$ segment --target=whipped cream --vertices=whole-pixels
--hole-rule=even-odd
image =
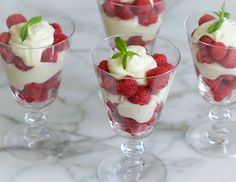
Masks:
[[[136,0],[120,0],[121,3],[132,3]],[[149,0],[152,6],[154,4],[153,0]]]
[[[147,54],[146,55],[146,50],[144,47],[140,46],[136,46],[130,45],[132,46],[128,46],[127,49],[128,51],[132,51],[138,54],[139,55],[136,55],[128,57],[126,70],[123,68],[122,63],[122,58],[119,57],[115,59],[112,59],[108,60],[108,65],[110,73],[112,73],[114,77],[118,78],[116,79],[121,79],[127,75],[129,75],[135,78],[140,78],[135,80],[140,84],[138,85],[145,85],[146,83],[146,79],[144,79],[146,76],[146,72],[156,67],[157,67],[156,61],[155,61],[153,57]]]
[[[212,38],[214,41],[223,43],[227,46],[236,47],[236,21],[227,19],[228,18],[224,18],[224,20],[220,28],[216,31],[210,34],[208,33],[208,29],[210,25],[211,25],[218,20],[217,19],[209,21],[203,24],[197,28],[193,35],[194,39],[200,40],[199,39],[204,35],[206,35]]]
[[[123,33],[127,34],[136,33],[144,34],[155,35],[159,30],[163,20],[162,15],[160,14],[157,22],[148,26],[143,26],[139,24],[139,21],[137,16],[136,16],[132,19],[127,20],[123,20],[118,17],[110,17],[103,13],[102,15],[103,19],[104,27],[107,35],[110,36],[119,34]],[[152,39],[153,37],[148,36],[144,36],[141,38],[145,41],[153,40]]]
[[[22,42],[20,35],[20,34],[22,27],[27,23],[20,23],[11,27],[9,31],[11,35],[11,37],[9,41],[9,45],[12,46],[12,50],[14,54],[22,59],[25,65],[30,66],[34,66],[40,64],[43,51],[47,48],[42,48],[49,46],[53,44],[54,38],[53,33],[54,35],[54,28],[46,21],[42,20],[42,21],[32,26],[28,29],[28,35],[27,39]]]
[[[2,61],[5,68],[6,75],[10,83],[10,85],[14,87],[19,90],[23,90],[25,85],[33,82],[36,83],[43,83],[49,79],[62,69],[64,61],[65,52],[60,52],[62,53],[58,53],[58,59],[56,63],[45,62],[41,62],[36,66],[32,68],[32,69],[25,72],[20,70],[13,65],[15,64],[8,64],[4,62],[6,61]]]

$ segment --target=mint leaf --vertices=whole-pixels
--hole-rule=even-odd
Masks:
[[[29,27],[30,27],[40,22],[41,22],[42,18],[41,16],[36,16],[32,18],[22,27],[20,34],[20,35],[22,42],[27,39],[28,35],[28,31]]]
[[[211,25],[208,29],[208,33],[210,34],[213,33],[218,30],[221,26],[223,22],[222,20],[219,20],[217,21]]]
[[[116,46],[122,53],[126,53],[127,46],[125,41],[121,38],[120,37],[116,37],[115,43],[116,41]]]
[[[122,57],[123,56],[122,52],[118,52],[120,53],[115,53],[112,57],[112,59],[117,59],[115,58]]]
[[[21,32],[21,34],[20,34],[22,42],[28,37],[28,30],[27,26],[23,26]]]
[[[123,57],[122,61],[122,65],[125,70],[127,66],[127,56],[128,58],[127,54]]]
[[[128,51],[127,54],[128,56],[132,56],[137,55],[138,57],[138,54],[134,52],[130,51]]]
[[[41,22],[42,18],[42,16],[36,16],[32,18],[28,21],[28,24],[27,22],[28,27],[32,26],[40,22]]]
[[[209,27],[208,28],[208,33],[210,33],[210,34],[215,32],[216,31],[221,27],[224,20],[224,18],[225,18],[229,19],[230,15],[230,13],[226,12],[225,11],[225,1],[224,1],[221,7],[221,10],[218,12],[214,12],[214,15],[215,13],[218,17],[220,19],[215,22]]]

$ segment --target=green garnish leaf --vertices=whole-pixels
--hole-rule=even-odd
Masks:
[[[120,37],[116,37],[115,44],[116,42],[116,45],[117,49],[121,52],[116,53],[111,57],[114,59],[119,58],[119,56],[122,60],[122,66],[125,70],[127,66],[127,61],[128,57],[136,55],[138,56],[138,54],[132,51],[127,51],[127,45],[125,41],[126,40],[124,40]]]
[[[211,25],[208,29],[208,33],[210,33],[210,34],[214,32],[220,28],[223,22],[222,20],[219,20],[217,21]]]
[[[229,19],[230,15],[230,13],[226,12],[225,9],[225,3],[224,1],[221,7],[221,10],[218,12],[214,12],[214,15],[215,13],[218,17],[218,20],[215,22],[209,27],[208,28],[208,33],[211,33],[209,34],[213,33],[218,30],[221,26],[224,20],[224,18],[225,18]]]
[[[32,18],[22,27],[20,35],[22,42],[27,39],[28,35],[28,31],[29,27],[30,27],[40,22],[41,22],[42,18],[42,16],[36,16]]]

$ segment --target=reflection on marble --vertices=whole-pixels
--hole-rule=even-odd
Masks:
[[[108,124],[108,120],[101,102],[96,94],[98,89],[90,60],[89,53],[91,46],[97,41],[104,37],[103,29],[97,6],[94,0],[71,0],[67,1],[59,0],[43,0],[39,1],[27,0],[21,0],[20,3],[39,5],[60,9],[66,12],[72,16],[76,22],[77,26],[77,31],[75,35],[71,51],[66,63],[63,75],[63,80],[58,99],[47,109],[49,117],[48,126],[57,130],[69,132],[71,136],[71,141],[70,146],[61,156],[43,161],[24,161],[15,158],[5,151],[3,143],[4,137],[9,130],[22,122],[25,110],[14,102],[11,95],[1,68],[0,85],[0,176],[0,182],[81,182],[98,182],[97,173],[97,166],[106,155],[119,150],[119,147],[123,139],[115,135]],[[167,166],[168,170],[167,182],[236,182],[236,176],[235,170],[236,166],[236,159],[222,159],[205,157],[195,152],[186,144],[184,139],[186,131],[190,125],[202,119],[206,119],[207,112],[209,108],[208,104],[199,96],[190,53],[183,26],[183,22],[185,18],[192,10],[196,9],[209,7],[218,8],[220,2],[209,0],[200,1],[188,0],[167,0],[168,6],[164,24],[161,30],[160,34],[174,42],[180,48],[182,55],[182,65],[178,71],[167,103],[164,109],[158,129],[147,139],[145,139],[146,146],[146,150],[156,155],[162,159]],[[9,5],[15,1],[4,0],[0,0],[0,13],[6,5]],[[229,9],[233,10],[236,5],[235,1],[229,0],[227,2]],[[232,107],[233,114],[236,118],[236,110]]]

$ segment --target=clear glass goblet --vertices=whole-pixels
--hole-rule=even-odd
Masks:
[[[43,19],[51,23],[59,23],[64,34],[68,36],[67,38],[60,42],[47,47],[39,47],[25,48],[18,46],[12,46],[0,42],[0,56],[7,78],[9,82],[12,94],[15,100],[22,106],[29,110],[25,115],[24,124],[12,129],[7,135],[5,139],[5,144],[8,151],[18,158],[23,159],[36,160],[56,155],[63,151],[67,139],[63,133],[50,130],[44,126],[47,119],[47,115],[44,108],[51,104],[56,99],[61,80],[61,74],[65,56],[69,49],[70,45],[71,37],[75,29],[75,25],[71,17],[59,11],[50,9],[29,8],[17,7],[2,13],[0,18],[1,26],[1,30],[9,31],[5,23],[8,16],[12,14],[19,13],[29,19],[33,17],[41,15]],[[23,55],[23,57],[31,56],[36,59],[39,59],[40,62],[34,66],[26,66],[23,61],[23,58],[18,55]],[[17,51],[18,56],[15,55]]]
[[[163,74],[152,77],[137,78],[123,77],[121,78],[118,76],[104,71],[98,67],[100,62],[109,58],[117,51],[115,40],[117,36],[111,36],[96,44],[91,51],[91,56],[93,61],[94,67],[100,88],[104,101],[107,113],[109,117],[110,125],[117,134],[126,138],[128,140],[122,143],[121,149],[122,153],[114,153],[101,162],[98,172],[101,181],[108,182],[113,181],[117,182],[130,181],[142,181],[146,182],[155,181],[163,181],[166,176],[166,169],[162,161],[152,154],[144,153],[145,148],[144,144],[141,140],[149,135],[156,127],[160,118],[161,112],[169,92],[175,73],[180,61],[180,54],[177,48],[171,43],[157,36],[154,37],[145,47],[149,55],[156,53],[163,53],[167,56],[169,61],[174,66],[171,70]],[[150,92],[151,98],[148,104],[132,104],[126,96],[117,91],[119,82],[128,81],[131,80],[137,82],[139,86],[149,92]],[[156,89],[150,90],[146,84],[146,80],[152,80],[156,85]],[[123,34],[119,36],[126,40],[131,36],[137,36],[135,35],[127,35]],[[145,96],[139,95],[138,100]],[[139,34],[138,36],[143,36]]]
[[[110,36],[120,34],[143,34],[143,35],[147,34],[154,35],[158,34],[161,26],[163,22],[163,16],[165,8],[165,4],[164,0],[158,0],[146,5],[140,5],[133,3],[121,3],[120,1],[110,0],[97,0],[103,22],[104,28],[107,36]],[[142,36],[134,35],[129,37],[129,41],[131,41],[137,44],[145,44],[145,42],[150,41],[150,36]]]
[[[219,157],[236,157],[236,123],[231,120],[231,113],[229,106],[236,102],[236,69],[234,65],[230,65],[228,61],[236,62],[236,48],[232,47],[226,47],[214,46],[194,39],[192,35],[198,25],[198,21],[201,16],[208,12],[199,11],[192,14],[186,19],[185,24],[186,31],[191,49],[194,64],[198,81],[198,88],[201,96],[211,105],[211,109],[209,112],[208,117],[194,125],[187,131],[186,138],[187,142],[197,151],[205,155]],[[219,60],[215,59],[211,54],[211,49],[215,49],[219,52],[227,52],[227,55],[223,58]]]

